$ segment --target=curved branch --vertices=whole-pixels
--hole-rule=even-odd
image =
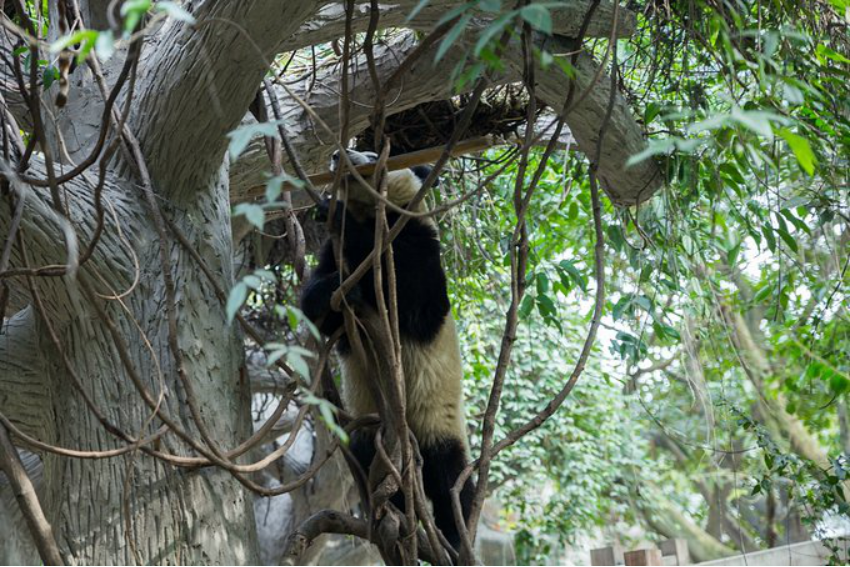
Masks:
[[[5,473],[31,533],[44,565],[64,565],[50,524],[47,520],[40,503],[33,484],[16,449],[12,444],[5,426],[0,425],[0,469]]]
[[[615,92],[609,121],[598,159],[593,160],[598,164],[597,173],[603,189],[615,204],[623,206],[633,205],[648,200],[663,183],[663,174],[655,161],[647,160],[627,168],[626,164],[629,158],[646,148],[646,141],[642,130],[633,117],[627,102],[619,92]],[[600,67],[589,55],[583,53],[578,56],[575,71],[579,96],[585,97],[566,117],[566,121],[581,151],[593,159],[596,155],[598,142],[600,138],[600,125],[607,114],[611,95],[611,80],[604,72],[593,84]],[[538,73],[537,95],[551,105],[561,104],[569,79],[559,66],[552,66],[546,73]],[[561,38],[552,38],[550,49],[557,51],[561,49],[568,50],[573,47],[568,41]],[[521,70],[521,57],[513,56],[508,63],[517,71]]]
[[[463,54],[460,49],[450,50],[439,64],[433,64],[436,47],[430,52],[425,54],[398,79],[399,87],[386,95],[388,115],[403,111],[427,101],[447,99],[453,95],[453,85],[446,70],[453,68]],[[300,157],[304,167],[308,172],[325,171],[336,141],[324,129],[316,125],[308,113],[281,88],[278,94],[289,139]],[[300,97],[307,101],[315,113],[334,131],[339,131],[340,70],[337,65],[320,71],[312,90],[307,89],[313,81],[308,77],[300,83],[289,87]],[[269,170],[268,159],[262,141],[258,137],[231,167],[231,202],[237,202],[249,199],[261,191],[265,181],[263,172]],[[368,80],[368,65],[365,57],[360,57],[351,72],[353,87],[349,94],[349,133],[356,134],[367,128],[372,111],[372,104],[376,96],[372,81]],[[419,44],[410,32],[374,48],[375,67],[381,83],[385,83]],[[246,124],[254,121],[253,115],[245,118]],[[508,82],[512,78],[505,76],[501,82]],[[284,164],[287,170],[293,170],[289,164]]]
[[[4,474],[0,473],[0,533],[4,534],[0,541],[0,564],[9,565],[38,565],[41,560],[18,504],[15,499],[12,489]],[[44,469],[40,456],[25,450],[18,450],[25,471],[32,481],[39,496],[43,495],[44,483]]]
[[[359,538],[379,545],[379,530],[370,530],[367,521],[333,510],[322,510],[307,519],[291,533],[288,539],[280,563],[286,565],[300,565],[300,559],[316,538],[323,534],[333,534],[352,535]],[[434,558],[432,551],[421,527],[416,533],[421,558],[432,564],[439,564]]]
[[[303,522],[289,537],[280,564],[291,565],[299,565],[299,559],[319,535],[332,533],[353,535],[365,540],[369,539],[369,527],[367,521],[332,510],[321,510]]]

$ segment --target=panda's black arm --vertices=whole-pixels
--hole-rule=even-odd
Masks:
[[[312,322],[318,326],[321,332],[329,336],[343,325],[343,315],[339,312],[333,311],[330,307],[330,301],[333,293],[339,286],[339,274],[333,256],[333,250],[329,240],[323,247],[320,253],[320,260],[318,265],[313,271],[309,279],[303,288],[300,301],[302,311]]]
[[[441,264],[440,255],[440,247],[435,230],[417,219],[411,219],[393,243],[397,290],[400,331],[410,338],[425,342],[429,342],[434,339],[442,326],[450,308],[446,277]]]
[[[345,323],[341,312],[332,310],[330,304],[333,293],[340,287],[340,277],[331,239],[324,244],[320,254],[319,263],[302,291],[301,307],[306,316],[318,326],[322,333],[330,336]],[[342,245],[345,264],[352,268],[358,266],[367,256],[374,246],[374,224],[359,222],[339,204],[336,209],[333,226],[338,234],[344,229],[344,233],[340,239]],[[346,295],[346,300],[351,306],[363,300],[374,304],[374,295],[367,287],[371,281],[371,276],[367,274],[365,278],[361,279]],[[319,211],[319,216],[327,219],[328,207],[326,202]]]

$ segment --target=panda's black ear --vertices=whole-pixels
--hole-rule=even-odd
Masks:
[[[410,168],[420,181],[424,183],[424,182],[430,174],[433,169],[430,165],[418,165]],[[434,182],[433,187],[439,187],[439,177],[437,177]]]

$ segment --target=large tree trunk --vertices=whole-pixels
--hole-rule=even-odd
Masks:
[[[0,388],[4,392],[3,411],[35,438],[63,447],[100,451],[120,446],[86,406],[62,355],[96,406],[113,425],[135,437],[152,433],[159,426],[128,373],[131,366],[154,399],[164,392],[164,411],[194,435],[198,434],[185,414],[185,391],[176,379],[175,363],[168,346],[168,327],[163,312],[166,301],[156,233],[140,200],[137,187],[129,180],[113,182],[104,197],[116,210],[124,238],[119,237],[116,222],[109,222],[99,248],[106,256],[68,285],[63,279],[36,280],[46,317],[34,317],[31,308],[17,316],[0,346],[0,361],[21,371],[0,374]],[[131,539],[142,562],[161,562],[242,564],[256,561],[251,501],[244,490],[224,469],[210,468],[191,471],[177,469],[140,454],[112,459],[72,459],[44,453],[46,509],[61,538],[59,542],[68,563],[134,563]],[[172,242],[170,251],[178,293],[178,342],[204,423],[222,447],[233,447],[249,433],[246,390],[240,382],[241,343],[233,328],[228,326],[221,304],[189,255]],[[170,213],[172,219],[219,277],[219,286],[231,286],[231,243],[226,169],[193,201],[191,214]],[[37,210],[25,215],[21,232],[33,266],[64,262],[54,243],[62,237],[57,225],[44,224],[44,217],[55,217],[31,191],[26,198]],[[138,257],[139,285],[122,301],[88,297],[88,288],[102,295],[118,295],[133,285],[133,256]],[[71,213],[72,221],[80,227],[92,222],[92,210],[81,206]],[[166,436],[162,447],[179,454],[187,454],[186,447]],[[29,376],[34,367],[24,357],[32,358],[37,352],[39,374]],[[112,331],[96,311],[101,308],[115,324]],[[62,354],[50,339],[51,331],[61,338]],[[80,230],[79,240],[87,244],[90,235]],[[123,361],[118,349],[126,349],[127,359]],[[29,340],[28,348],[19,348],[21,340]],[[0,217],[9,218],[9,212],[0,209]]]

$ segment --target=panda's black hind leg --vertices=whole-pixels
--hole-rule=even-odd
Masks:
[[[456,439],[446,439],[433,444],[423,446],[421,450],[424,462],[423,471],[424,489],[428,498],[432,501],[436,525],[455,549],[459,549],[460,537],[453,511],[450,491],[467,463],[465,447],[461,441]],[[467,479],[460,493],[460,502],[464,521],[468,520],[474,493],[474,484],[471,479]]]
[[[376,452],[374,446],[374,431],[359,429],[351,434],[349,446],[351,452],[361,469],[363,474],[368,482],[369,471]]]
[[[351,452],[357,461],[365,477],[366,482],[368,486],[369,473],[370,468],[376,454],[376,450],[374,445],[375,435],[375,431],[368,429],[361,429],[356,431],[352,434],[349,446]],[[405,512],[405,501],[403,493],[400,491],[391,497],[390,501],[403,513]]]

